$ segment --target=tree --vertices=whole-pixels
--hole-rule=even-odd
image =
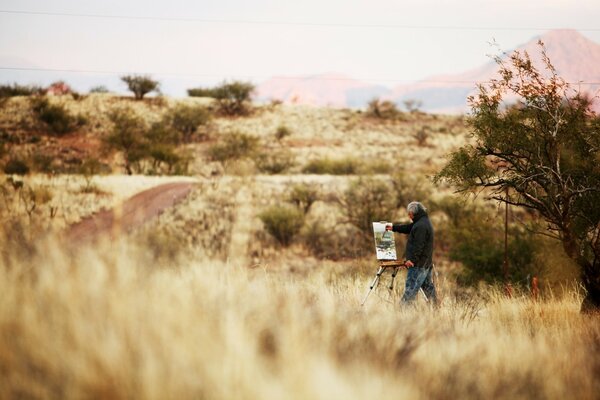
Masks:
[[[123,152],[124,162],[124,166],[128,175],[132,175],[134,168],[139,171],[139,163],[147,155],[147,145],[144,140],[146,128],[143,120],[129,109],[118,109],[110,114],[110,118],[113,125],[112,132],[104,140],[106,146],[111,149]]]
[[[129,90],[133,92],[136,100],[141,100],[148,93],[153,91],[157,91],[159,87],[159,82],[152,79],[148,76],[140,75],[128,75],[121,77],[121,80],[127,84]]]
[[[211,97],[215,99],[218,106],[218,110],[221,114],[229,116],[246,115],[249,110],[248,104],[250,100],[255,87],[252,83],[239,81],[234,81],[230,83],[226,82],[212,89],[200,88],[189,89],[188,94],[193,97]]]
[[[560,241],[567,255],[580,267],[583,284],[587,292],[582,304],[582,311],[600,310],[600,120],[591,109],[591,100],[583,94],[573,89],[558,75],[546,53],[544,45],[540,40],[541,59],[543,67],[541,71],[535,66],[528,53],[515,51],[507,58],[496,58],[499,68],[499,78],[493,79],[486,85],[480,85],[477,95],[469,98],[472,110],[469,123],[476,142],[452,153],[447,164],[435,177],[436,181],[446,181],[456,186],[459,191],[488,190],[492,199],[528,209],[542,218],[548,226],[542,233]]]

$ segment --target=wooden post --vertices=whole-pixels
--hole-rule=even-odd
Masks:
[[[506,192],[505,213],[505,226],[504,249],[504,254],[503,271],[506,294],[510,297],[512,296],[512,288],[509,282],[508,263],[508,202],[509,198],[508,196],[509,192],[509,188],[507,187],[505,188]]]

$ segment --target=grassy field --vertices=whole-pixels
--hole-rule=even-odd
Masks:
[[[0,191],[0,398],[295,399],[597,398],[600,391],[600,319],[579,314],[582,293],[574,278],[578,273],[555,243],[541,243],[535,250],[534,263],[541,266],[542,297],[536,302],[526,290],[507,299],[497,288],[483,285],[469,289],[457,286],[456,273],[462,266],[449,258],[449,227],[455,199],[449,187],[434,187],[428,177],[446,161],[445,154],[469,140],[463,117],[407,114],[394,121],[375,120],[358,111],[264,104],[244,118],[213,118],[207,140],[183,145],[193,156],[188,176],[124,176],[119,155],[100,153],[102,138],[110,132],[109,111],[130,106],[147,124],[158,120],[176,101],[159,98],[141,102],[109,95],[90,95],[77,100],[70,97],[49,99],[88,120],[79,130],[57,138],[38,130],[26,98],[12,98],[2,104],[0,119],[4,162],[16,154],[28,162],[41,154],[72,168],[88,157],[97,155],[113,170],[113,175],[34,173],[21,177],[1,177]],[[421,297],[415,308],[401,309],[398,304],[405,273],[399,274],[394,292],[387,291],[388,276],[363,308],[360,303],[376,270],[370,235],[361,236],[360,211],[382,201],[386,220],[405,220],[404,204],[414,199],[426,201],[436,230],[436,260],[441,307],[432,311]],[[189,180],[196,184],[189,197],[120,241],[100,241],[86,248],[59,239],[68,226],[158,184]],[[296,163],[283,174],[258,173],[256,159],[211,160],[206,151],[234,131],[257,138],[261,152],[290,154]],[[287,247],[268,234],[260,214],[281,205],[304,207],[302,228]],[[480,197],[476,203],[487,210],[478,222],[489,224],[489,231],[500,234],[499,208]],[[283,125],[291,134],[277,141],[275,134]],[[418,143],[417,132],[427,131],[427,143]],[[373,201],[370,190],[382,190],[382,199]],[[512,225],[522,216],[511,210]],[[314,194],[311,205],[301,196]],[[399,235],[396,245],[401,249],[405,240]]]
[[[414,309],[399,309],[396,303],[398,292],[390,296],[382,286],[362,308],[359,303],[367,288],[367,276],[345,273],[344,269],[319,269],[305,276],[261,266],[252,269],[218,261],[181,259],[165,267],[155,266],[146,249],[130,244],[102,245],[69,255],[52,241],[40,245],[34,255],[19,259],[4,253],[0,270],[0,398],[128,398],[277,399],[518,398],[597,398],[600,388],[600,320],[579,314],[580,295],[574,288],[565,296],[536,302],[520,294],[510,299],[490,290],[460,300],[446,293],[441,308],[431,311],[422,299]]]

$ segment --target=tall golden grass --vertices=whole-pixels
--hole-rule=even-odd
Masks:
[[[415,308],[401,309],[382,286],[363,308],[359,305],[369,282],[360,276],[318,269],[304,276],[263,267],[251,269],[218,261],[181,258],[168,267],[156,267],[146,248],[124,243],[102,243],[73,253],[56,241],[39,244],[33,255],[17,256],[4,246],[0,264],[0,398],[273,399],[566,398],[595,399],[600,391],[600,319],[579,314],[580,296],[575,290],[565,297],[536,302],[525,296],[509,299],[496,292],[486,292],[486,300],[457,301],[447,296],[438,310],[429,309],[421,299]]]

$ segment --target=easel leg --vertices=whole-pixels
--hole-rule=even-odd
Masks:
[[[380,267],[370,286],[370,288],[368,292],[361,303],[361,306],[363,306],[373,289],[378,285],[381,275],[385,269],[387,267],[381,266]]]

